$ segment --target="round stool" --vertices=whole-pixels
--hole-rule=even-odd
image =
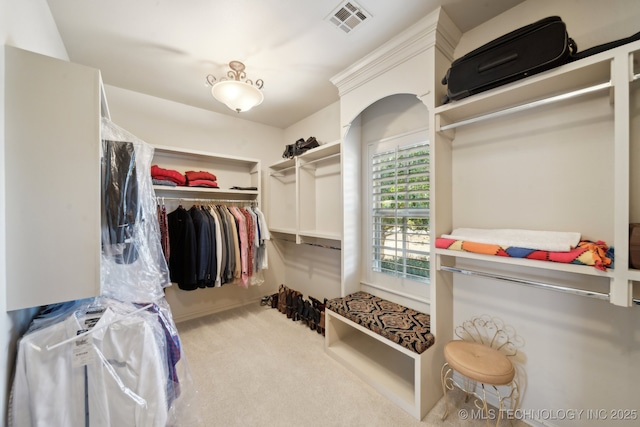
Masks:
[[[446,418],[449,412],[449,402],[447,398],[447,391],[453,389],[455,385],[467,394],[467,400],[470,393],[483,402],[481,407],[476,401],[476,406],[484,411],[488,423],[489,415],[486,397],[485,385],[489,385],[494,388],[498,396],[500,413],[496,414],[496,427],[499,423],[501,414],[503,410],[503,401],[513,396],[515,389],[517,392],[517,384],[514,380],[515,370],[513,365],[507,356],[496,349],[478,343],[459,340],[454,340],[446,344],[444,350],[445,363],[442,369],[442,383],[446,406],[445,412],[442,419]],[[453,371],[459,372],[470,385],[461,386],[453,380]],[[506,386],[511,385],[511,394],[502,398],[496,386]],[[481,383],[482,397],[475,392],[477,383]]]

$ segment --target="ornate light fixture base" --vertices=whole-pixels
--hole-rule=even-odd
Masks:
[[[228,107],[238,113],[247,111],[263,102],[264,98],[261,90],[264,84],[263,80],[259,79],[254,82],[246,78],[245,65],[239,61],[232,61],[228,64],[230,69],[227,73],[227,76],[219,79],[210,74],[206,78],[208,84],[212,86],[211,91],[213,96]]]

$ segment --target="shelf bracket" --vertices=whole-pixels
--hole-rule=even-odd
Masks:
[[[435,115],[435,122],[434,124],[436,131],[442,135],[450,141],[453,141],[455,138],[455,130],[449,128],[451,125],[447,123],[445,119],[441,115],[437,114],[439,115]]]

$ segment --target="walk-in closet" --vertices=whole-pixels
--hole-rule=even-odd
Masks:
[[[498,0],[481,3],[472,0],[301,2],[264,1],[175,3],[167,0],[99,3],[76,0],[0,0],[0,94],[0,258],[1,426],[186,426],[466,426],[501,425],[548,427],[639,425],[640,361],[640,90],[640,3],[634,0]],[[557,64],[464,96],[452,91],[457,66],[472,55],[551,22],[565,29],[567,56]],[[480,74],[516,63],[522,52],[506,52],[476,70]]]

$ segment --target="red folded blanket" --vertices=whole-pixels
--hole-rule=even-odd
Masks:
[[[606,271],[607,267],[612,267],[613,259],[613,251],[602,241],[593,242],[585,240],[580,241],[577,247],[567,252],[556,252],[514,247],[507,247],[491,244],[481,243],[443,238],[436,238],[436,248],[471,252],[481,254],[518,258],[522,258],[546,261],[593,266],[598,270]]]

